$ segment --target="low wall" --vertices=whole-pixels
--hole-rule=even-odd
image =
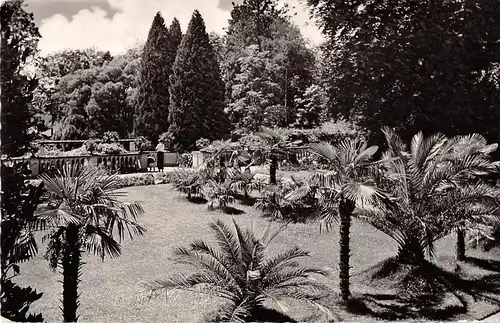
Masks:
[[[137,152],[133,152],[116,155],[93,155],[71,156],[52,156],[22,157],[18,157],[2,160],[2,162],[6,162],[10,161],[14,164],[25,163],[32,174],[34,176],[44,173],[62,169],[64,165],[70,164],[76,167],[81,166],[100,166],[119,171],[136,168],[142,171],[147,171],[149,166],[156,166],[157,151],[146,151],[141,153]],[[178,158],[176,153],[164,153],[164,166],[177,166],[178,162]],[[152,161],[154,164],[150,165]]]

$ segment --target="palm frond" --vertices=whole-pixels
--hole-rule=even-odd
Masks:
[[[262,272],[270,273],[281,270],[283,268],[289,266],[295,267],[299,264],[295,262],[295,259],[309,256],[309,252],[308,252],[297,246],[293,246],[295,247],[289,249],[284,252],[277,255],[269,259],[263,263],[261,268]]]
[[[121,247],[118,241],[117,241],[107,232],[103,228],[91,226],[90,225],[85,227],[83,246],[85,247],[87,251],[99,255],[103,260],[106,254],[111,258],[119,257],[121,254]]]
[[[368,148],[360,151],[355,157],[353,163],[356,165],[360,165],[364,164],[368,162],[372,159],[374,154],[378,151],[378,146],[372,146]]]
[[[332,145],[328,143],[324,142],[319,142],[321,143],[314,143],[310,145],[310,148],[312,152],[317,154],[325,159],[330,162],[334,162],[339,159],[338,158],[338,150]]]

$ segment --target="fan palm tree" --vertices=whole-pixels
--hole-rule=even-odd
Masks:
[[[182,169],[181,170],[177,170],[173,172],[172,179],[173,185],[176,190],[183,193],[187,194],[188,200],[191,200],[193,195],[198,195],[201,191],[201,187],[204,181],[201,175],[201,170],[197,171],[193,171]]]
[[[325,142],[311,145],[312,152],[322,157],[329,163],[330,171],[323,173],[318,173],[311,176],[310,185],[305,185],[287,196],[290,199],[299,199],[312,189],[317,190],[320,196],[319,201],[323,220],[328,223],[334,220],[340,222],[340,253],[339,272],[341,296],[343,301],[347,302],[350,294],[349,287],[350,228],[352,216],[356,206],[365,203],[382,203],[386,197],[382,191],[377,188],[371,178],[371,170],[374,165],[371,161],[378,148],[377,146],[368,147],[366,142],[359,140],[343,140],[337,147]]]
[[[264,140],[266,144],[266,146],[262,148],[264,152],[262,155],[270,155],[271,160],[270,169],[270,184],[276,185],[277,181],[276,172],[277,174],[278,162],[279,158],[283,158],[287,156],[287,152],[290,148],[294,147],[302,141],[298,141],[292,142],[288,141],[288,134],[286,129],[278,128],[273,129],[262,126],[260,132],[254,134],[256,135]]]
[[[264,183],[255,178],[255,173],[251,172],[248,166],[242,173],[241,168],[238,167],[228,168],[228,174],[231,181],[236,190],[243,193],[244,198],[247,200],[250,198],[250,193],[255,190],[262,190]]]
[[[168,292],[177,289],[197,292],[219,297],[225,300],[226,304],[221,310],[222,314],[218,321],[240,322],[251,321],[258,318],[263,308],[263,303],[266,299],[274,301],[283,308],[281,298],[287,298],[309,301],[323,309],[316,301],[322,297],[328,295],[329,289],[320,282],[310,279],[311,275],[327,276],[328,271],[323,269],[305,266],[300,266],[297,259],[309,256],[308,252],[298,247],[291,248],[284,252],[269,258],[265,256],[266,249],[272,239],[280,230],[272,234],[268,227],[262,239],[258,239],[252,231],[244,230],[233,220],[234,231],[222,221],[218,220],[209,225],[215,234],[218,248],[211,246],[202,240],[193,241],[188,247],[179,247],[175,249],[174,253],[178,262],[194,266],[199,271],[188,274],[180,274],[146,284],[146,288],[150,291],[152,296],[157,296],[164,291]]]
[[[228,204],[234,203],[234,193],[231,187],[231,180],[226,180],[222,182],[218,182],[212,179],[209,179],[206,184],[201,187],[201,193],[207,201],[207,206],[209,210],[213,210],[216,208],[223,210],[227,209]]]
[[[265,214],[277,219],[285,219],[289,221],[302,221],[312,219],[311,214],[316,206],[316,191],[314,186],[309,184],[309,179],[298,178],[292,175],[290,179],[282,180],[278,185],[269,185],[261,190],[261,197],[257,199],[255,207],[260,210]],[[308,188],[304,190],[305,186]]]
[[[403,263],[423,264],[426,254],[431,258],[435,251],[434,242],[454,230],[462,230],[467,228],[476,232],[483,232],[498,218],[500,192],[492,186],[479,180],[478,176],[485,175],[494,170],[497,165],[490,161],[487,155],[494,147],[483,145],[481,149],[466,143],[480,142],[478,135],[448,139],[444,135],[436,134],[425,138],[421,132],[414,136],[409,150],[398,135],[388,128],[383,128],[389,149],[382,155],[383,172],[379,173],[378,184],[391,198],[391,202],[377,208],[359,208],[359,215],[378,229],[393,238],[399,245],[397,260]],[[459,233],[458,259],[463,257],[462,237]]]
[[[478,180],[484,184],[488,184],[487,178],[492,174],[498,175],[499,162],[492,162],[489,155],[498,149],[498,144],[492,144],[488,145],[484,137],[477,134],[463,136],[456,136],[450,139],[445,148],[446,160],[453,165],[460,164],[466,160],[472,158],[476,158],[484,164],[479,168],[476,166],[469,171],[469,180],[473,182]],[[460,261],[465,259],[465,236],[467,231],[472,234],[473,238],[477,239],[485,236],[492,226],[482,227],[480,231],[476,228],[471,228],[467,226],[468,222],[466,221],[467,217],[463,216],[455,229],[457,234],[456,255],[456,259]],[[474,200],[476,206],[479,201],[481,207],[487,206],[481,202],[488,202],[488,193],[495,194],[500,188],[492,185],[488,185],[488,192],[478,199]],[[479,222],[488,218],[488,214],[495,210],[493,209],[489,211],[482,209],[482,214],[487,216],[478,217]],[[494,203],[489,207],[495,207]],[[470,211],[468,208],[464,212]],[[478,213],[476,208],[476,215]]]
[[[116,257],[122,253],[120,243],[127,233],[131,239],[136,235],[141,235],[145,232],[144,228],[137,224],[136,217],[144,213],[141,206],[136,203],[123,202],[119,199],[123,194],[115,190],[120,186],[116,176],[106,175],[103,171],[89,167],[75,167],[67,165],[53,177],[46,175],[40,175],[48,194],[48,202],[37,210],[37,225],[38,229],[53,228],[52,232],[45,237],[49,242],[46,257],[54,271],[58,266],[62,269],[63,281],[63,292],[62,307],[64,322],[77,322],[77,309],[79,305],[78,284],[83,264],[81,260],[82,253],[86,251],[99,255],[103,260],[105,256]]]

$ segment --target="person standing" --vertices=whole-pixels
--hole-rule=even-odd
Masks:
[[[163,171],[164,165],[164,161],[165,145],[160,141],[156,147],[157,155],[157,163],[158,171],[164,172]]]

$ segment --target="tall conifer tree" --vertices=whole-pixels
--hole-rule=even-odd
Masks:
[[[176,59],[173,68],[173,73],[170,79],[170,126],[169,131],[173,140],[175,150],[182,151],[194,149],[196,140],[200,138],[206,138],[210,140],[219,139],[228,133],[228,126],[227,117],[224,111],[224,83],[221,77],[219,68],[212,45],[210,43],[203,19],[198,11],[194,11],[187,32],[184,36],[178,50]]]
[[[169,53],[168,53],[170,61],[169,62],[171,68],[172,68],[175,61],[177,50],[182,40],[182,33],[181,29],[180,24],[177,18],[174,18],[170,26],[169,31],[170,40],[168,44],[169,49]]]
[[[143,52],[141,64],[139,92],[136,110],[135,131],[136,135],[143,135],[152,140],[156,140],[161,133],[167,131],[168,127],[169,93],[168,94],[169,77],[172,65],[169,47],[170,39],[169,33],[163,18],[159,11],[154,18]]]

